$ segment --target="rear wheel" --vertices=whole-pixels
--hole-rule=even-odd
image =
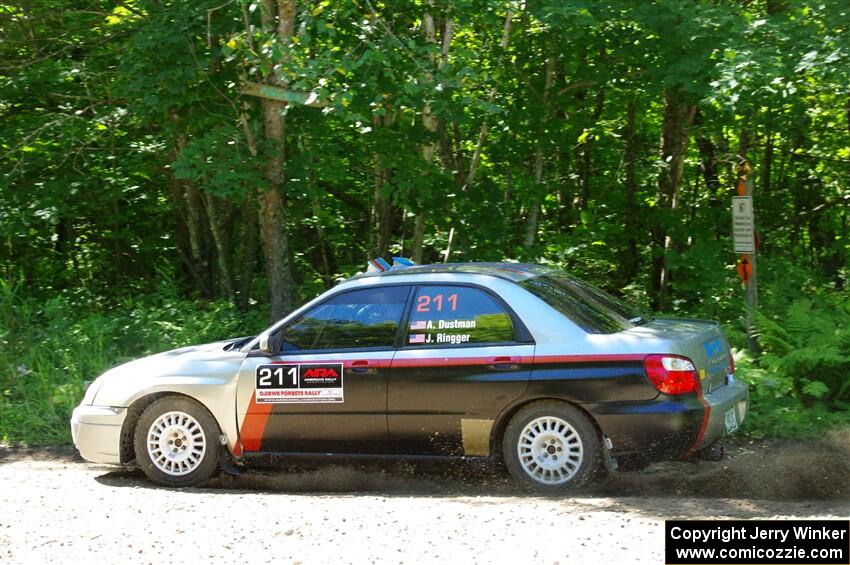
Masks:
[[[509,422],[503,438],[503,457],[509,472],[518,483],[537,492],[555,494],[569,491],[587,484],[597,475],[602,459],[601,439],[595,427],[586,415],[578,409],[568,404],[554,401],[545,401],[529,405],[521,409]]]
[[[134,443],[136,459],[140,467],[151,480],[159,484],[175,487],[194,486],[211,477],[218,468],[219,433],[217,423],[205,408],[193,400],[183,397],[167,397],[156,401],[146,408],[140,418],[135,431]]]

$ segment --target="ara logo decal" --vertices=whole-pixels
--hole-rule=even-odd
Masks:
[[[318,367],[320,368],[314,368],[308,369],[302,374],[306,378],[314,377],[325,378],[327,377],[334,378],[338,377],[338,373],[332,368],[326,368]]]

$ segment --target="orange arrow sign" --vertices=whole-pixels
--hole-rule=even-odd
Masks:
[[[737,269],[739,276],[743,282],[745,286],[748,285],[751,278],[753,269],[752,264],[746,255],[743,255],[737,264]]]

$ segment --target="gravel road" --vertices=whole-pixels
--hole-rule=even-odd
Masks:
[[[485,562],[584,563],[663,563],[663,521],[668,518],[850,518],[850,431],[820,442],[804,444],[782,443],[738,444],[723,463],[672,463],[657,465],[642,473],[613,474],[606,482],[576,496],[565,498],[537,497],[519,493],[501,473],[468,465],[416,467],[400,464],[341,466],[252,472],[244,476],[215,478],[201,489],[171,490],[153,487],[138,471],[86,465],[67,449],[40,450],[0,448],[0,563],[193,563],[197,562],[258,563],[354,563],[374,562],[425,563]]]

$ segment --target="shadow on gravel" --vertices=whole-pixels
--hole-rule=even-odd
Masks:
[[[203,484],[198,491],[243,494],[247,492],[293,494],[299,493],[344,495],[415,496],[515,496],[523,494],[512,482],[506,474],[480,464],[460,463],[446,463],[414,464],[384,461],[373,463],[362,463],[315,465],[289,465],[281,467],[251,469],[241,476],[220,475]],[[128,469],[112,471],[95,478],[99,483],[115,487],[160,488],[147,481],[142,471]]]
[[[4,445],[0,447],[0,465],[22,461],[63,462],[84,462],[75,447],[63,445],[53,446],[25,447],[21,446],[8,446]]]
[[[604,481],[576,493],[576,497],[637,498],[666,499],[664,513],[690,515],[688,500],[709,498],[721,505],[727,500],[726,511],[747,514],[747,501],[809,501],[850,502],[850,429],[816,442],[743,442],[729,447],[727,458],[720,462],[678,463],[662,463],[636,473],[613,473]],[[378,463],[256,469],[238,477],[223,475],[207,482],[199,491],[242,494],[246,491],[273,493],[301,493],[361,496],[368,495],[409,497],[483,496],[494,497],[531,496],[515,486],[504,471],[480,464],[392,463]],[[156,488],[138,471],[124,470],[109,472],[96,478],[98,482],[113,487]],[[626,506],[634,509],[636,501],[630,500]]]

